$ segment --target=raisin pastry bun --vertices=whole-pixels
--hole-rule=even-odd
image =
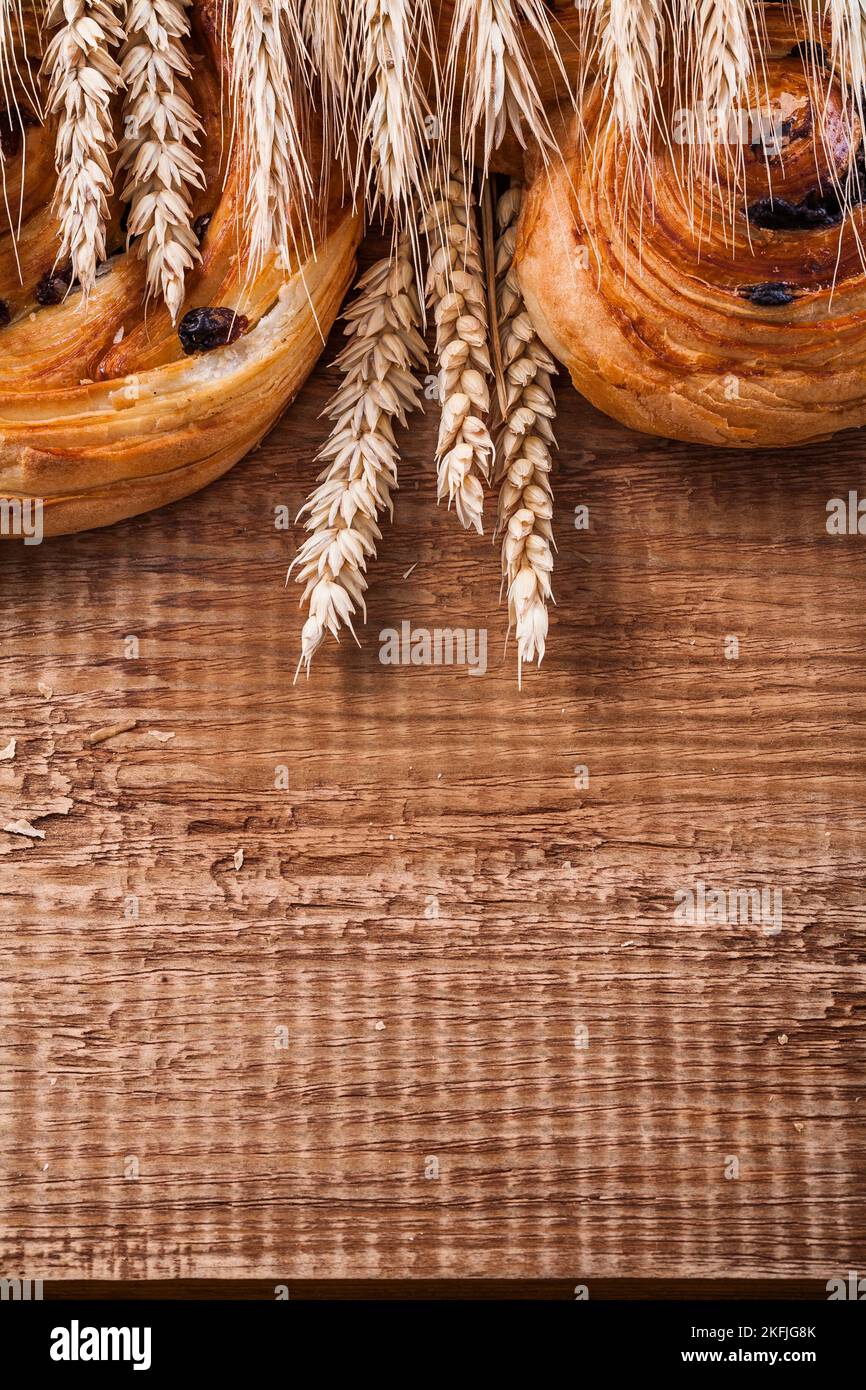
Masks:
[[[361,229],[359,216],[341,206],[339,179],[334,180],[315,220],[314,240],[288,269],[272,256],[252,267],[242,227],[240,156],[227,139],[224,118],[229,58],[215,0],[194,4],[194,40],[201,53],[190,83],[191,100],[204,125],[200,146],[205,188],[195,194],[193,211],[202,260],[186,276],[185,298],[176,327],[165,305],[147,294],[146,269],[134,243],[127,249],[119,202],[112,205],[107,258],[85,305],[66,268],[56,265],[59,226],[53,214],[55,129],[50,121],[1,119],[6,207],[14,210],[15,237],[7,220],[0,241],[0,499],[40,499],[46,536],[106,525],[184,497],[222,475],[258,443],[299,390],[315,364],[352,278]]]
[[[571,373],[575,386],[597,407],[636,430],[700,444],[741,448],[791,446],[866,422],[866,230],[860,199],[866,196],[859,104],[829,75],[829,35],[817,32],[808,43],[785,5],[766,7],[765,71],[744,105],[765,113],[770,137],[743,143],[737,193],[671,134],[656,136],[645,187],[629,175],[629,141],[614,128],[597,85],[562,144],[563,160],[537,172],[524,205],[516,257],[521,286],[540,336]],[[687,197],[690,154],[693,185]]]

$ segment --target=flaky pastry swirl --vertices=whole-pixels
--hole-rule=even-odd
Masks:
[[[864,267],[866,175],[857,105],[829,76],[820,42],[829,43],[827,31],[807,36],[784,5],[765,6],[767,90],[758,68],[747,108],[771,114],[769,136],[744,144],[739,197],[730,199],[730,185],[693,160],[702,184],[688,197],[689,146],[657,134],[644,186],[636,177],[628,141],[611,121],[596,82],[562,143],[563,159],[538,170],[524,206],[517,255],[518,278],[537,328],[550,350],[567,366],[578,389],[598,407],[634,429],[702,444],[732,447],[775,447],[797,445],[866,422],[866,277]],[[843,206],[846,188],[855,205],[847,213]]]
[[[7,325],[0,329],[0,498],[42,500],[46,536],[107,524],[181,498],[223,474],[258,443],[302,385],[317,360],[353,275],[361,228],[358,214],[342,206],[338,179],[317,223],[315,245],[286,270],[273,256],[251,271],[240,212],[242,177],[238,147],[227,139],[225,110],[229,57],[217,0],[201,0],[194,5],[194,37],[202,51],[191,82],[193,104],[204,125],[201,151],[205,188],[196,192],[193,210],[201,241],[201,262],[187,276],[183,313],[199,308],[227,310],[234,330],[245,330],[230,344],[187,356],[166,307],[146,295],[145,268],[134,246],[127,250],[118,200],[113,202],[107,259],[85,306],[76,287],[49,304],[58,243],[52,203],[55,180],[53,127],[33,121],[4,160],[6,203],[17,229],[19,200],[22,212],[20,233],[13,237],[8,216],[0,236],[0,296]]]

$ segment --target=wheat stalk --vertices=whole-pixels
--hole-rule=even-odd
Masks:
[[[301,130],[300,72],[306,57],[297,0],[236,0],[231,36],[232,58],[232,88],[240,158],[247,170],[243,217],[247,235],[250,273],[254,277],[270,253],[275,252],[285,268],[291,264],[293,250],[301,254],[313,243],[309,211],[314,192]],[[300,234],[292,210],[299,209],[301,220]],[[298,234],[304,245],[298,248]]]
[[[647,154],[662,71],[664,28],[663,0],[597,0],[596,21],[600,67],[612,114],[620,130],[639,138]]]
[[[430,0],[363,0],[361,95],[361,150],[356,173],[356,190],[368,178],[369,212],[391,213],[400,229],[413,229],[415,207],[427,208],[430,200],[430,181],[426,154],[432,146],[428,122],[431,112],[419,69],[422,53],[435,54]]]
[[[553,497],[550,478],[555,440],[551,423],[555,416],[553,377],[557,367],[535,331],[521,293],[514,265],[517,224],[523,191],[515,185],[498,200],[496,264],[498,311],[505,376],[506,403],[499,445],[499,474],[501,478],[498,526],[503,535],[502,552],[503,584],[508,587],[509,627],[515,629],[518,659],[518,681],[521,685],[523,664],[543,660],[548,629],[548,603],[552,601],[553,543],[552,527]]]
[[[58,259],[70,259],[73,279],[80,283],[84,303],[95,281],[98,262],[105,260],[108,202],[113,186],[109,156],[115,147],[110,100],[121,89],[121,70],[111,53],[125,38],[120,20],[121,0],[54,0],[48,15],[48,24],[59,26],[46,51],[42,67],[49,80],[48,109],[59,117],[55,151],[58,177],[54,206],[59,223],[60,248]]]
[[[690,52],[690,77],[693,107],[700,101],[715,123],[725,150],[732,116],[746,91],[753,69],[751,26],[755,21],[755,0],[696,0],[693,9],[693,47]],[[704,148],[711,170],[717,170],[716,144],[710,139]],[[742,147],[736,141],[735,172],[742,172]],[[735,196],[736,180],[731,188],[731,199]]]
[[[442,416],[437,447],[438,497],[454,504],[462,526],[482,532],[484,483],[489,481],[496,450],[485,422],[490,406],[489,380],[492,375],[484,274],[477,224],[477,209],[460,160],[451,159],[448,179],[440,186],[440,195],[431,208],[425,222],[432,251],[427,283],[428,303],[434,308]]]
[[[190,76],[190,66],[184,50],[184,39],[189,37],[188,10],[192,0],[129,0],[126,19],[127,42],[121,54],[121,74],[127,90],[124,103],[124,130],[118,167],[128,171],[128,178],[120,197],[130,205],[128,236],[140,238],[138,255],[147,262],[147,293],[162,294],[174,323],[183,304],[185,275],[199,257],[197,239],[192,227],[191,189],[205,186],[200,161],[195,151],[201,124],[191,105],[184,80]]]
[[[567,81],[562,60],[544,0],[456,0],[446,66],[447,120],[451,124],[460,74],[461,53],[465,61],[460,105],[463,154],[467,167],[476,155],[476,142],[480,136],[483,172],[486,176],[492,151],[501,145],[509,125],[522,147],[527,148],[527,134],[546,158],[557,148],[520,27],[527,24],[540,37],[560,75]]]
[[[405,426],[408,413],[419,405],[420,389],[413,371],[425,368],[428,352],[419,331],[420,310],[410,238],[404,234],[396,243],[391,256],[379,261],[360,279],[357,296],[346,311],[348,344],[337,360],[345,380],[327,408],[334,429],[317,457],[327,465],[316,489],[302,510],[308,535],[288,573],[298,567],[297,580],[305,586],[301,604],[309,604],[309,616],[303,628],[300,663],[309,672],[311,661],[329,631],[337,640],[342,626],[347,626],[357,640],[351,620],[360,607],[366,620],[364,596],[367,587],[366,568],[382,535],[377,520],[383,511],[393,512],[391,493],[397,485],[398,452],[394,432],[395,421]]]

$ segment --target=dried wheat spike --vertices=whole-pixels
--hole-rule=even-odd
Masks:
[[[128,179],[120,197],[130,204],[129,236],[139,238],[139,256],[146,260],[148,294],[161,294],[175,323],[183,303],[185,275],[199,258],[198,243],[192,227],[191,189],[205,186],[201,165],[195,150],[202,125],[191,105],[185,83],[191,72],[183,41],[189,37],[188,10],[192,0],[129,0],[126,21],[127,42],[121,54],[121,72],[127,90],[124,103],[124,130],[118,167],[128,170]]]
[[[545,0],[456,0],[446,65],[447,122],[450,126],[460,85],[461,144],[467,165],[477,156],[476,139],[480,134],[481,156],[477,159],[486,175],[491,153],[502,144],[508,127],[525,149],[528,135],[545,159],[557,148],[524,40],[523,27],[534,30],[547,49],[548,62],[569,85]],[[461,54],[465,65],[461,74]]]
[[[451,161],[449,177],[423,224],[431,240],[431,257],[427,285],[428,303],[434,308],[442,416],[437,447],[438,497],[454,504],[462,526],[483,532],[484,483],[489,481],[496,451],[486,421],[490,406],[489,382],[493,372],[490,360],[485,281],[477,224],[476,204],[459,159]]]
[[[430,197],[427,157],[432,148],[427,127],[430,110],[419,67],[424,54],[435,55],[430,0],[363,0],[361,96],[361,151],[356,178],[356,188],[371,174],[368,199],[371,213],[381,211],[392,215],[401,230],[414,231],[416,206],[427,207]]]
[[[701,97],[709,109],[713,111],[721,129],[726,129],[732,111],[745,92],[752,69],[752,54],[750,28],[755,0],[698,0],[693,10],[696,30],[695,71]]]
[[[556,412],[553,382],[556,365],[535,331],[521,293],[514,265],[517,223],[523,191],[515,185],[498,200],[497,215],[496,273],[499,325],[505,376],[506,408],[499,443],[499,530],[503,533],[502,550],[503,581],[508,590],[509,626],[515,630],[518,650],[518,680],[521,684],[523,663],[543,660],[548,630],[548,603],[552,600],[553,540],[552,528],[553,498],[550,478],[555,441],[552,424]]]
[[[111,101],[122,85],[121,71],[112,53],[125,38],[121,24],[122,0],[54,0],[48,14],[48,24],[58,27],[46,51],[42,68],[49,81],[48,110],[59,117],[56,141],[57,188],[54,203],[61,243],[58,258],[71,260],[72,276],[81,286],[83,303],[94,285],[98,263],[105,259],[108,202],[113,186],[109,156],[115,147]]]
[[[596,0],[596,20],[600,66],[613,116],[621,130],[637,138],[646,150],[651,135],[663,63],[664,25],[663,0]]]
[[[414,372],[426,368],[427,349],[419,330],[421,316],[410,239],[405,235],[397,242],[393,255],[376,263],[359,281],[358,294],[345,313],[348,344],[337,360],[345,380],[327,409],[334,428],[317,458],[327,464],[318,486],[302,510],[308,535],[288,573],[297,568],[297,580],[305,586],[301,604],[309,604],[309,616],[303,628],[300,664],[309,672],[311,660],[329,631],[338,641],[340,628],[346,625],[358,641],[351,620],[360,607],[365,617],[366,566],[382,536],[377,522],[382,511],[393,512],[391,493],[396,488],[399,456],[394,433],[394,421],[405,426],[408,414],[420,404],[420,387]]]
[[[303,73],[308,61],[297,0],[236,0],[231,33],[233,107],[240,158],[249,172],[243,217],[249,245],[250,275],[254,275],[271,253],[276,253],[285,267],[293,262],[293,251],[303,255],[313,244],[311,217],[313,187],[301,128]]]

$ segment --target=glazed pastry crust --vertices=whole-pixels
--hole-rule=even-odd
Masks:
[[[24,166],[23,218],[16,246],[7,224],[0,242],[0,294],[10,310],[11,322],[0,334],[0,498],[41,498],[46,536],[108,524],[179,499],[223,474],[259,442],[302,386],[318,358],[353,277],[361,231],[360,217],[342,206],[336,179],[316,225],[316,245],[298,253],[298,263],[285,270],[272,259],[253,277],[249,271],[239,213],[240,172],[235,154],[228,164],[219,111],[227,56],[216,28],[214,0],[195,5],[196,33],[205,58],[195,66],[193,96],[206,128],[203,152],[207,189],[197,197],[193,212],[210,218],[201,246],[202,261],[188,277],[185,309],[218,306],[235,310],[248,320],[249,329],[235,344],[187,357],[163,304],[146,303],[144,266],[133,249],[125,250],[118,206],[113,209],[110,246],[115,249],[85,308],[75,290],[59,305],[39,306],[35,287],[53,269],[58,231],[50,206],[53,189],[53,128],[34,128],[27,133],[26,159],[8,164],[7,205],[16,208]]]
[[[625,193],[627,144],[608,124],[597,96],[582,112],[589,140],[581,140],[576,122],[563,138],[563,162],[537,172],[524,205],[517,256],[521,286],[540,335],[569,371],[577,388],[597,407],[633,429],[695,443],[737,448],[794,446],[866,423],[866,283],[861,256],[866,230],[862,206],[840,224],[778,228],[757,225],[769,191],[766,159],[746,151],[745,193],[726,232],[716,190],[709,184],[702,232],[689,220],[681,191],[685,152],[658,149],[653,161],[654,201]],[[786,132],[782,158],[770,160],[773,194],[800,208],[848,177],[862,137],[857,123],[846,119],[841,93],[831,92],[821,136],[816,137],[816,110],[827,96],[791,49],[801,36],[781,6],[767,9],[770,87]],[[760,302],[769,293],[789,302]]]

